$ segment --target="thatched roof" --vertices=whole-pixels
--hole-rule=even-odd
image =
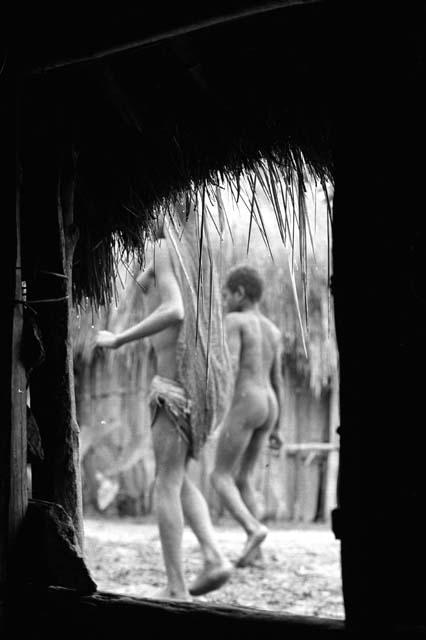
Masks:
[[[306,166],[320,180],[333,177],[330,132],[332,98],[327,76],[332,57],[330,7],[328,2],[283,2],[259,3],[248,1],[200,6],[190,3],[161,3],[157,10],[121,9],[117,15],[103,9],[102,17],[86,7],[84,16],[77,12],[62,19],[55,12],[47,18],[39,8],[30,10],[16,46],[22,78],[21,128],[23,179],[41,159],[46,148],[60,163],[67,154],[75,164],[76,176],[75,221],[81,233],[75,256],[74,285],[76,302],[88,295],[98,304],[112,298],[111,280],[116,268],[116,235],[126,249],[136,248],[142,254],[155,209],[173,199],[179,191],[202,189],[223,179],[237,183],[247,171],[258,179],[275,202],[280,178],[302,192]],[[32,239],[41,219],[26,215]],[[26,253],[38,250],[33,242]]]

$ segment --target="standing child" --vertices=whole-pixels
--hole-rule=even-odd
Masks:
[[[271,446],[279,446],[281,441],[279,435],[280,416],[282,411],[281,334],[278,328],[259,311],[259,303],[262,295],[263,285],[260,275],[255,269],[248,266],[236,266],[229,272],[224,289],[224,300],[227,313],[225,320],[227,341],[231,356],[235,381],[232,403],[220,434],[216,454],[215,466],[211,477],[213,485],[222,499],[225,506],[247,534],[247,541],[236,564],[241,567],[251,562],[268,532],[267,528],[257,518],[257,506],[252,484],[252,476],[265,440],[269,435]]]

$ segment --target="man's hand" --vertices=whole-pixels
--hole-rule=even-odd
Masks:
[[[283,442],[279,434],[277,429],[275,429],[270,433],[269,438],[269,445],[270,449],[277,451],[279,451],[283,445]]]
[[[113,333],[106,330],[102,330],[97,333],[95,340],[95,347],[114,349],[118,347],[117,340],[117,336]]]

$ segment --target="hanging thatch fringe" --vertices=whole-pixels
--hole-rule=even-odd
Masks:
[[[269,246],[268,236],[263,223],[261,211],[257,201],[257,188],[261,190],[274,211],[283,245],[291,249],[292,256],[297,255],[301,271],[304,295],[305,319],[308,324],[307,293],[307,256],[308,234],[312,245],[312,238],[305,200],[306,182],[311,180],[322,185],[327,203],[329,202],[327,188],[332,179],[327,171],[320,172],[304,163],[302,153],[296,160],[292,152],[290,162],[280,164],[270,159],[262,159],[237,172],[213,172],[208,179],[202,181],[198,184],[190,183],[186,194],[191,201],[199,204],[201,222],[206,215],[213,221],[216,232],[223,226],[223,220],[215,220],[208,206],[207,201],[218,205],[219,216],[226,216],[225,209],[220,199],[220,187],[226,185],[237,204],[242,203],[250,211],[250,226],[254,222],[261,230],[265,245]],[[74,292],[76,305],[81,306],[86,294],[90,293],[95,309],[117,300],[116,288],[120,272],[119,265],[129,260],[131,255],[143,266],[147,242],[153,240],[153,227],[155,219],[163,208],[172,211],[177,198],[181,198],[186,192],[179,191],[163,199],[153,206],[149,216],[135,214],[135,229],[112,230],[109,237],[101,241],[93,248],[87,251],[84,262],[87,270],[87,292],[76,279]],[[298,230],[298,247],[294,245],[295,239],[294,228],[296,223]],[[202,243],[202,228],[199,235]]]

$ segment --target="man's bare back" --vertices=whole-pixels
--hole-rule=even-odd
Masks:
[[[155,258],[143,273],[139,281],[143,288],[146,298],[148,314],[152,314],[156,310],[176,303],[182,307],[182,300],[178,284],[172,266],[167,246],[164,240],[156,247]],[[178,321],[167,326],[157,333],[150,336],[150,340],[156,357],[156,374],[175,380],[177,371],[176,347],[181,321]]]
[[[164,240],[159,246],[155,254],[155,260],[136,280],[147,295],[148,313],[146,318],[132,327],[123,331],[116,335],[108,331],[99,331],[95,343],[100,347],[116,349],[129,342],[143,338],[149,337],[155,352],[157,363],[157,373],[173,379],[176,373],[176,343],[180,326],[184,317],[183,302],[179,286],[173,271],[167,247]]]

